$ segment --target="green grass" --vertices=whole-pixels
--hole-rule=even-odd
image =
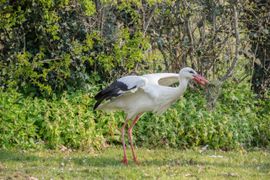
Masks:
[[[129,165],[125,166],[120,163],[122,156],[122,149],[119,147],[111,147],[99,152],[74,151],[76,152],[64,151],[36,151],[32,152],[28,151],[24,152],[4,150],[0,150],[0,179],[32,179],[29,177],[34,177],[40,179],[127,179],[229,179],[270,179],[270,152],[262,150],[250,151],[233,151],[229,152],[217,151],[205,151],[201,153],[199,150],[156,149],[151,150],[143,148],[136,149],[141,165],[135,165],[131,160],[131,153],[128,154],[129,161]]]

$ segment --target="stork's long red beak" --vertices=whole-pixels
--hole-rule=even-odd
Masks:
[[[193,80],[194,80],[198,83],[202,85],[204,85],[208,83],[209,83],[207,79],[200,75],[195,75],[193,76]]]

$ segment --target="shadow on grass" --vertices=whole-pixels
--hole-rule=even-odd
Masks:
[[[55,162],[59,164],[69,158],[70,159],[68,163],[74,164],[85,168],[90,167],[96,167],[100,168],[105,167],[125,167],[121,162],[121,156],[116,155],[112,157],[105,157],[101,155],[97,156],[92,156],[88,155],[77,157],[77,155],[71,154],[66,154],[63,156],[60,154],[51,155],[48,157],[40,157],[35,155],[31,155],[31,153],[17,152],[16,151],[0,150],[0,162],[16,161],[21,163],[34,162],[45,162],[49,165]],[[154,166],[158,167],[162,166],[175,167],[185,167],[189,166],[192,167],[203,166],[207,166],[223,168],[228,168],[255,169],[260,172],[264,173],[268,173],[270,168],[270,163],[251,163],[237,164],[222,162],[207,162],[207,160],[201,160],[181,158],[173,158],[169,159],[164,159],[142,160],[140,162],[140,167],[149,167]],[[129,159],[129,165],[128,167],[132,166],[136,166],[132,159]]]
[[[221,162],[214,162],[200,161],[193,159],[182,159],[176,158],[174,159],[165,159],[161,160],[157,159],[151,160],[144,160],[140,161],[140,163],[139,167],[159,167],[163,166],[172,167],[192,167],[196,168],[200,166],[212,167],[225,168],[229,168],[233,169],[237,168],[244,169],[255,169],[260,172],[264,173],[268,173],[268,172],[270,168],[270,163],[253,163],[237,164]],[[121,163],[120,158],[96,157],[87,157],[83,158],[73,158],[73,163],[86,167],[101,167],[99,168],[106,167],[123,167],[125,166]],[[130,159],[128,163],[129,165],[126,167],[131,167],[138,166]]]
[[[122,163],[118,159],[107,157],[73,157],[71,161],[72,162],[75,164],[83,166],[88,166],[99,167],[114,166],[112,167],[118,166],[122,166]]]
[[[25,152],[27,153],[16,151],[4,150],[0,150],[0,162],[8,162],[12,161],[17,162],[33,162],[37,161],[42,162],[57,162],[59,163],[67,161],[68,158],[70,158],[69,163],[71,163],[82,166],[104,167],[107,166],[122,166],[120,159],[108,157],[96,157],[87,155],[83,157],[77,157],[73,155],[64,154],[55,154],[55,156],[51,154],[50,155],[49,157],[40,157],[35,155],[31,155],[31,153]]]
[[[40,159],[41,158],[33,155],[29,155],[22,152],[18,152],[5,150],[0,150],[0,162],[7,161],[36,161]]]
[[[226,168],[230,168],[234,169],[238,168],[243,169],[255,169],[259,172],[264,173],[269,173],[270,167],[270,163],[266,162],[262,163],[250,163],[238,164],[222,162],[214,162],[200,161],[193,159],[184,159],[174,158],[176,159],[164,160],[146,160],[142,162],[142,165],[145,166],[160,166],[179,167],[186,167],[188,166],[193,167],[204,166],[211,167]]]

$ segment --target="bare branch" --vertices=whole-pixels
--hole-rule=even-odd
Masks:
[[[145,24],[145,17],[142,19],[144,19],[143,25],[144,23],[144,30],[143,35],[145,38],[145,35],[151,21],[155,11],[157,7],[157,4],[155,4],[155,5],[151,12],[147,22]],[[144,15],[145,16],[145,12]]]
[[[38,62],[40,63],[46,63],[54,61],[62,60],[64,58],[54,58],[52,59],[45,59],[41,61]]]
[[[239,50],[240,40],[238,28],[238,17],[237,4],[234,4],[233,6],[233,10],[234,26],[234,33],[236,42],[235,43],[235,55],[233,61],[231,65],[228,69],[225,75],[220,79],[222,82],[226,80],[230,77],[232,76],[235,66],[236,67],[238,60],[239,54]]]

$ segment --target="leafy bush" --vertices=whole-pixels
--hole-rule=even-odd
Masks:
[[[109,22],[103,23],[113,27],[108,27],[104,30],[111,30],[112,32],[103,32],[95,21],[90,19],[99,19],[96,15],[98,11],[94,2],[89,0],[71,1],[70,0],[60,1],[49,0],[45,2],[44,0],[24,0],[16,2],[0,2],[3,7],[0,12],[0,65],[1,69],[0,76],[0,87],[7,87],[16,89],[24,94],[45,97],[53,95],[55,93],[61,93],[66,90],[84,88],[87,84],[98,81],[100,78],[107,79],[112,75],[116,75],[129,72],[135,68],[139,62],[143,60],[144,51],[149,48],[149,39],[144,37],[141,31],[130,33],[128,28],[123,26],[114,31],[115,22]],[[124,10],[115,8],[116,15]]]
[[[252,143],[253,146],[265,147],[269,147],[270,145],[270,133],[269,129],[270,125],[270,101],[268,100],[264,100],[266,101],[258,100],[255,105],[257,110],[256,112],[258,117],[256,120],[255,118],[253,122],[252,120],[253,134],[253,139],[254,139]]]
[[[42,140],[36,130],[37,128],[34,123],[41,118],[42,118],[40,113],[38,109],[32,107],[37,103],[32,103],[29,99],[25,99],[22,95],[14,92],[10,93],[5,93],[1,92],[0,101],[1,99],[0,116],[1,117],[0,124],[0,133],[1,131],[0,140],[1,147],[8,147],[16,145],[23,148],[27,148],[34,147],[36,142],[37,144]]]
[[[1,103],[2,105],[0,114],[1,118],[0,125],[0,130],[1,134],[0,139],[0,146],[3,147],[17,146],[23,148],[32,148],[45,146],[51,148],[55,148],[64,145],[73,148],[100,148],[104,141],[104,139],[96,124],[93,111],[91,106],[93,101],[91,92],[83,94],[79,92],[72,94],[65,93],[59,98],[54,97],[50,100],[35,98],[24,97],[23,95],[15,92],[3,92],[1,95]]]
[[[137,135],[139,144],[151,144],[157,146],[161,146],[166,145],[176,147],[186,148],[192,146],[208,145],[212,148],[232,149],[242,146],[250,146],[254,140],[253,133],[254,130],[253,123],[259,121],[259,117],[257,116],[253,102],[253,97],[249,90],[238,87],[239,88],[226,87],[221,95],[220,100],[216,107],[213,111],[209,111],[206,106],[207,103],[201,94],[189,92],[163,116],[159,117],[147,115],[143,117],[137,128]]]
[[[215,109],[211,111],[207,109],[206,104],[207,104],[202,91],[195,91],[190,89],[181,100],[161,116],[152,115],[151,113],[145,113],[135,127],[133,132],[136,144],[140,146],[152,147],[161,146],[167,146],[179,148],[184,148],[207,145],[211,148],[218,149],[232,149],[240,147],[249,147],[254,146],[265,147],[269,146],[270,142],[269,125],[270,125],[269,102],[263,102],[257,101],[246,85],[231,86],[225,85],[219,99]],[[0,97],[0,115],[1,119],[0,124],[0,147],[7,147],[17,146],[21,148],[32,148],[43,147],[56,148],[62,145],[72,148],[100,148],[106,143],[121,144],[121,140],[120,129],[124,120],[124,116],[122,112],[112,113],[94,112],[92,109],[94,101],[93,97],[97,90],[97,87],[93,87],[88,93],[79,91],[71,93],[65,93],[59,97],[54,96],[50,99],[24,97],[23,95],[13,91],[9,92],[2,92]]]

